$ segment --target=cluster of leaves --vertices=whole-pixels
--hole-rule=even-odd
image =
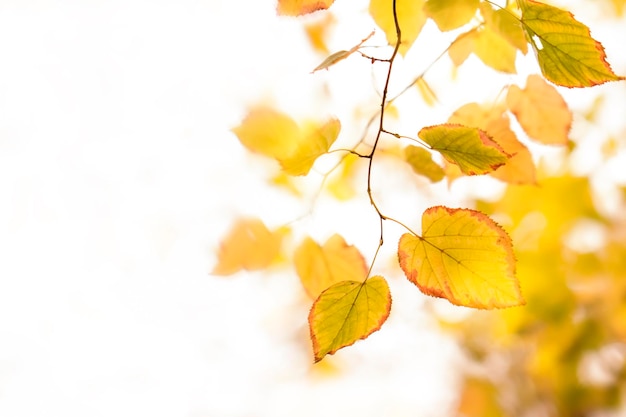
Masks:
[[[343,176],[353,172],[350,168],[358,158],[367,161],[367,196],[380,220],[380,248],[383,243],[384,221],[391,221],[407,229],[398,242],[397,254],[400,267],[407,279],[428,295],[446,299],[453,304],[478,309],[496,309],[524,305],[536,292],[532,286],[521,291],[519,275],[538,263],[519,251],[515,254],[509,233],[488,215],[497,209],[487,206],[477,209],[434,206],[424,211],[420,233],[381,211],[371,187],[372,165],[383,149],[382,138],[388,139],[402,149],[397,156],[417,174],[437,183],[445,178],[450,182],[461,176],[489,175],[514,186],[537,184],[537,170],[529,149],[517,136],[511,125],[512,116],[529,139],[544,145],[567,145],[573,117],[558,89],[551,84],[566,87],[586,87],[625,79],[613,73],[600,43],[591,37],[589,29],[567,11],[533,0],[518,0],[501,7],[485,0],[370,0],[369,15],[385,35],[389,45],[384,56],[372,56],[365,53],[371,34],[354,47],[331,54],[314,71],[330,69],[352,55],[365,57],[371,65],[385,65],[387,70],[379,109],[369,121],[378,125],[373,135],[360,138],[347,148],[333,148],[341,133],[341,122],[336,119],[300,123],[287,114],[267,106],[253,107],[233,131],[243,146],[251,151],[276,160],[286,176],[307,176],[320,158],[337,152],[343,156],[324,176],[320,188],[331,172],[340,170]],[[422,73],[409,85],[393,97],[389,90],[394,63],[409,53],[423,26],[430,18],[442,32],[460,30],[459,34],[445,51],[455,66],[461,66],[472,53],[487,66],[499,72],[515,73],[517,57],[534,50],[542,75],[530,74],[524,86],[504,85],[505,99],[488,104],[467,103],[453,112],[445,123],[424,126],[414,136],[388,130],[387,119],[395,100],[415,85],[423,91],[429,90]],[[368,265],[360,251],[338,234],[321,244],[306,236],[293,252],[292,261],[304,288],[313,301],[308,319],[315,362],[379,330],[391,312],[391,295],[384,276],[372,275],[378,250]],[[259,270],[269,267],[281,254],[281,243],[288,232],[287,226],[270,231],[260,219],[241,219],[223,240],[218,252],[218,263],[213,272],[224,276],[242,270]],[[329,8],[334,0],[278,0],[278,14],[297,16]],[[512,201],[513,209],[523,218],[525,205]]]

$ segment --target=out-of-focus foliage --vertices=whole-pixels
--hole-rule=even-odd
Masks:
[[[343,22],[329,11],[317,21],[307,20],[305,30],[313,50],[321,55],[312,77],[331,77],[349,58],[381,71],[372,71],[374,101],[354,109],[351,121],[329,117],[300,122],[286,112],[266,105],[252,106],[232,132],[246,149],[279,162],[275,183],[298,198],[312,201],[306,216],[315,224],[325,220],[311,215],[320,196],[333,196],[342,203],[368,197],[362,209],[374,212],[381,233],[375,253],[367,259],[357,247],[371,242],[352,242],[337,233],[320,238],[298,232],[299,221],[285,220],[301,242],[292,249],[281,243],[287,229],[270,230],[259,220],[240,220],[223,240],[214,272],[223,275],[266,268],[282,258],[299,279],[311,305],[308,320],[314,362],[380,330],[391,310],[390,271],[385,279],[378,271],[386,223],[404,228],[397,247],[396,270],[426,295],[427,309],[445,299],[449,308],[469,307],[463,320],[451,320],[433,308],[442,328],[456,335],[471,365],[467,368],[457,403],[458,416],[587,416],[625,404],[626,355],[626,191],[613,210],[604,208],[592,175],[575,174],[577,146],[590,146],[576,135],[577,122],[593,124],[606,109],[601,94],[584,115],[569,106],[561,87],[587,87],[625,79],[612,71],[602,45],[571,12],[533,0],[506,1],[505,6],[482,0],[370,0],[366,13],[379,34],[357,34],[346,45],[330,48],[330,27],[339,28]],[[492,95],[450,106],[442,101],[444,84],[431,84],[430,73],[447,63],[450,74],[463,71],[470,60],[483,65],[481,82]],[[462,208],[429,203],[442,179],[469,183],[484,174],[503,191],[484,201],[465,195]],[[385,189],[385,194],[419,192],[427,209],[410,219],[393,218],[384,211],[395,202],[381,204],[380,185],[394,168],[404,174],[402,187]],[[412,68],[411,53],[421,57],[418,46],[426,23],[452,41],[426,68]],[[594,141],[607,164],[626,154],[625,126],[620,134]],[[281,1],[277,4],[280,14],[299,15],[329,8],[333,2]],[[445,116],[436,118],[427,112],[417,114],[397,98],[411,95],[425,103],[424,109],[446,110]],[[520,71],[520,61],[534,61],[543,75]],[[400,122],[408,113],[420,126],[407,133]],[[315,191],[299,186],[294,175],[318,183]],[[609,0],[621,13],[624,1]],[[421,213],[421,229],[411,229]],[[506,74],[507,81],[490,76],[495,73]],[[363,124],[356,135],[351,124]]]

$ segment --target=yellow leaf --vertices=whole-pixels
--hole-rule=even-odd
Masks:
[[[513,15],[511,11],[503,9],[494,10],[493,6],[487,2],[483,2],[480,6],[481,13],[487,26],[500,36],[509,42],[513,46],[524,54],[526,54],[528,50],[528,43],[520,20]]]
[[[307,237],[296,250],[294,256],[294,262],[296,270],[307,293],[314,299],[318,297],[321,292],[340,281],[363,281],[367,275],[367,266],[363,257],[357,248],[346,243],[341,235],[335,234],[322,246],[318,245],[315,241]]]
[[[525,304],[515,273],[515,259],[510,238],[502,228],[486,215],[478,211],[467,209],[453,209],[437,206],[425,210],[422,219],[422,237],[406,233],[400,239],[398,251],[399,263],[407,278],[417,286],[425,294],[448,299],[452,304],[469,307],[487,309],[511,307]]]
[[[514,85],[509,88],[506,101],[510,111],[514,114],[521,126],[530,138],[544,144],[563,145],[567,144],[572,121],[572,115],[565,101],[556,89],[537,75],[529,75],[526,86],[523,90]]]
[[[276,159],[281,165],[284,171],[291,175],[307,175],[317,158],[327,152],[338,136],[340,129],[340,122],[335,119],[331,119],[321,126],[310,123],[303,129],[289,116],[275,110],[264,107],[258,107],[251,110],[239,126],[232,129],[242,144],[252,151]]]
[[[615,9],[617,16],[622,16],[624,15],[624,11],[626,8],[626,0],[612,0],[613,5]]]
[[[515,134],[510,128],[509,120],[502,106],[483,108],[478,103],[469,103],[456,110],[449,118],[448,122],[482,129],[498,143],[506,153],[513,155],[505,164],[489,174],[503,181],[515,184],[536,184],[536,169],[530,151],[517,138]]]
[[[316,21],[305,24],[304,28],[309,42],[315,51],[325,54],[329,54],[329,50],[326,44],[326,39],[328,38],[329,32],[335,25],[336,19],[332,13],[325,13],[322,18]]]
[[[482,175],[494,170],[505,163],[510,156],[481,129],[454,124],[443,124],[423,128],[418,132],[418,136],[433,149],[441,153],[445,159],[458,165],[465,175]]]
[[[334,0],[278,0],[277,8],[277,12],[279,15],[294,16],[298,16],[311,13],[320,10],[327,10],[334,2]]]
[[[307,175],[317,158],[327,152],[338,136],[341,127],[340,122],[336,119],[332,119],[320,127],[313,125],[309,125],[299,141],[297,142],[297,146],[293,153],[287,157],[280,159],[281,166],[285,172],[291,175]]]
[[[420,147],[411,145],[406,147],[404,151],[405,160],[409,163],[415,173],[425,176],[433,182],[437,182],[444,178],[445,174],[443,168],[437,164],[432,160],[432,156],[430,152]]]
[[[251,109],[240,125],[232,129],[242,144],[251,151],[273,158],[280,159],[287,157],[294,152],[301,135],[300,126],[290,117],[282,113],[267,107],[258,107]]]
[[[340,200],[348,200],[354,196],[356,192],[353,182],[353,179],[357,171],[358,165],[355,163],[361,159],[361,158],[353,154],[347,154],[342,160],[340,170],[329,180],[327,188],[330,193],[336,198]]]
[[[281,188],[285,190],[293,195],[297,197],[301,197],[302,193],[295,182],[294,177],[287,175],[285,172],[281,171],[269,179],[269,184],[276,187]]]
[[[466,24],[475,16],[479,4],[479,0],[428,0],[424,6],[424,10],[427,15],[434,20],[440,30],[445,31],[453,30]]]
[[[404,56],[417,38],[427,18],[423,10],[425,0],[396,0],[396,13],[401,31],[401,44],[398,51]],[[385,32],[388,43],[395,46],[397,40],[396,29],[393,12],[393,0],[370,0],[369,8],[369,12],[377,25]]]
[[[422,98],[427,105],[432,107],[437,101],[437,97],[435,93],[430,86],[423,77],[422,77],[417,80],[416,84],[418,91],[422,97]]]
[[[314,303],[310,311],[308,320],[314,353],[314,359],[316,363],[329,354],[334,354],[337,350],[350,345],[378,330],[386,320],[389,314],[391,306],[391,297],[388,285],[385,279],[380,276],[375,276],[361,282],[351,281],[342,281],[330,287],[321,294]]]
[[[611,81],[623,80],[625,78],[615,75],[607,61],[603,46],[591,37],[589,28],[575,19],[571,13],[549,5],[532,0],[517,0],[522,12],[522,21],[523,27],[537,56],[543,75],[550,81],[558,85],[569,87],[587,87]]]
[[[448,53],[452,61],[457,68],[470,56],[474,49],[474,40],[477,35],[477,30],[474,29],[458,36],[453,42],[448,49]]]
[[[473,51],[481,60],[486,65],[496,70],[508,73],[516,73],[515,63],[516,59],[516,48],[501,36],[489,27],[487,26],[478,30],[474,40],[474,47]]]
[[[283,238],[286,232],[285,228],[272,232],[258,219],[240,219],[233,226],[221,243],[218,252],[218,262],[211,274],[220,275],[230,275],[242,270],[258,270],[266,268],[278,258]]]
[[[504,417],[505,415],[498,403],[497,399],[498,391],[494,385],[487,381],[474,378],[467,378],[464,382],[461,398],[460,398],[457,412],[459,416],[470,417]]]

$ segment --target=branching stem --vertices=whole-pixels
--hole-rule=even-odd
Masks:
[[[393,0],[392,9],[396,34],[396,42],[391,56],[388,61],[389,66],[382,94],[379,118],[379,125],[375,140],[369,155],[369,160],[367,178],[367,191],[370,202],[378,214],[380,222],[380,237],[378,246],[368,272],[369,276],[380,249],[384,242],[384,234],[383,221],[388,219],[381,211],[375,201],[372,194],[371,183],[373,160],[374,155],[377,149],[380,138],[384,130],[384,118],[387,105],[387,97],[394,61],[398,53],[402,41],[401,30],[398,19],[396,7],[396,0]]]

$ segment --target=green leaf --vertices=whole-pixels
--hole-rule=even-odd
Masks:
[[[422,148],[411,145],[404,149],[405,160],[409,163],[415,173],[425,176],[433,182],[437,182],[443,179],[445,175],[444,169],[432,160],[432,156],[430,152]]]
[[[571,13],[552,6],[531,0],[517,0],[522,12],[522,24],[529,40],[537,56],[542,73],[550,81],[558,85],[569,87],[589,87],[611,81],[623,80],[624,78],[615,74],[606,60],[606,56],[603,46],[597,41],[591,37],[589,28],[575,19]]]
[[[389,314],[391,306],[391,297],[388,285],[385,279],[380,276],[374,276],[362,282],[352,281],[342,281],[332,286],[323,292],[314,303],[309,314],[309,322],[310,334],[313,345],[315,362],[319,362],[326,354],[333,354],[341,348],[351,345],[360,339],[364,339],[372,333],[378,330],[386,320]]]
[[[445,159],[458,165],[462,172],[468,175],[478,175],[485,174],[494,170],[505,163],[512,156],[507,153],[482,130],[478,128],[449,123],[422,128],[417,135],[433,149],[441,153]]]
[[[400,238],[398,250],[399,263],[407,278],[417,286],[424,294],[447,299],[455,305],[484,309],[502,308],[516,306],[525,304],[515,273],[515,259],[510,238],[503,229],[484,213],[469,209],[453,209],[437,205],[426,210],[422,218],[422,237],[407,233]]]

